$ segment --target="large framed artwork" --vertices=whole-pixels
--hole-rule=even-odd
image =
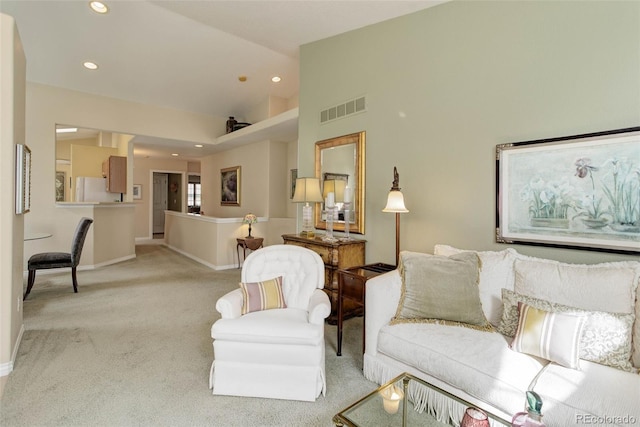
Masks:
[[[221,169],[221,205],[232,206],[240,206],[240,189],[241,167],[239,166],[232,167]]]
[[[640,253],[640,127],[629,128],[579,135],[505,144],[496,146],[496,241],[503,243],[516,243],[624,253]]]
[[[15,191],[16,214],[23,214],[30,211],[30,196],[31,174],[31,151],[28,146],[21,144],[16,144],[16,186]]]

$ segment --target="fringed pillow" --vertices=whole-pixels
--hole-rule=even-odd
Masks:
[[[400,255],[400,271],[402,279],[402,291],[395,317],[391,320],[391,324],[414,322],[451,324],[470,327],[483,330],[493,330],[492,326],[487,320],[483,312],[478,290],[479,272],[479,259],[477,254],[470,252],[465,252],[449,256],[440,256],[404,251]]]

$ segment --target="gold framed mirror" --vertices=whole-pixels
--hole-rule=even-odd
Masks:
[[[335,204],[338,208],[338,218],[333,224],[333,231],[344,231],[347,224],[350,232],[364,234],[365,229],[365,131],[315,142],[315,175],[320,181],[323,198],[327,197],[328,193],[332,192],[335,199]],[[315,229],[326,229],[325,203],[317,203],[315,211]]]

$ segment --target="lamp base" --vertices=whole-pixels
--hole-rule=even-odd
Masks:
[[[300,237],[304,237],[309,238],[311,239],[315,237],[315,230],[304,230],[299,233]]]

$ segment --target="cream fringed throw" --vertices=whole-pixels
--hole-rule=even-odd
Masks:
[[[400,272],[402,279],[401,295],[395,317],[391,320],[391,324],[404,323],[433,323],[462,326],[483,330],[492,331],[493,327],[486,319],[482,310],[478,286],[480,262],[476,253],[466,252],[447,257],[413,252],[403,251],[400,255]]]

